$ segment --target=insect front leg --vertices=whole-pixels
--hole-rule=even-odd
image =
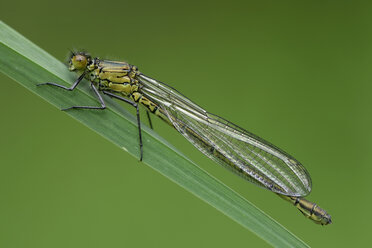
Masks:
[[[98,99],[99,100],[101,105],[100,107],[94,106],[73,106],[66,108],[60,110],[64,111],[72,109],[95,109],[102,110],[106,108],[105,104],[103,99],[96,88],[92,82],[91,81],[91,86]],[[73,84],[71,87],[67,87],[62,85],[51,82],[49,82],[37,84],[37,86],[45,85],[49,85],[54,86],[61,88],[65,90],[71,91],[75,89],[80,82],[81,82],[85,75],[85,72],[81,74]]]
[[[76,87],[81,81],[84,77],[85,76],[85,72],[81,74],[73,84],[71,87],[67,87],[62,85],[51,82],[41,83],[37,84],[37,86],[46,85],[56,86],[63,89],[70,91],[74,90]]]

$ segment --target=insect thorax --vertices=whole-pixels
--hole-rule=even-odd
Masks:
[[[100,90],[104,90],[111,91],[116,93],[120,93],[126,96],[132,95],[133,93],[138,91],[139,84],[136,76],[140,74],[137,67],[131,65],[125,62],[116,61],[100,60],[96,58],[87,66],[88,73],[87,74],[87,79],[97,84]]]

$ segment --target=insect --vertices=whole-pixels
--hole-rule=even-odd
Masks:
[[[100,106],[72,106],[61,110],[78,109],[87,109],[104,110],[106,106],[101,93],[125,102],[137,109],[136,113],[139,135],[140,161],[143,156],[143,150],[139,109],[139,104],[143,105],[147,110],[172,126],[204,154],[213,160],[254,184],[272,191],[298,208],[301,213],[318,224],[325,225],[332,223],[330,215],[314,203],[302,198],[310,193],[312,185],[310,175],[300,162],[287,153],[259,137],[220,117],[204,110],[173,88],[161,82],[142,74],[136,67],[125,62],[104,60],[97,58],[92,58],[87,52],[72,52],[69,61],[69,70],[80,74],[76,81],[69,87],[50,82],[37,84],[55,86],[67,90],[74,90],[79,83],[85,78],[89,81],[92,88],[100,103]]]

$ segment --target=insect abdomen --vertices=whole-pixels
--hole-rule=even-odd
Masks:
[[[314,203],[300,197],[294,197],[282,195],[278,194],[280,197],[290,202],[306,217],[310,219],[317,224],[325,225],[330,224],[332,223],[331,218],[331,216],[323,209]]]

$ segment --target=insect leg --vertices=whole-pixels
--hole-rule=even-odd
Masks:
[[[106,107],[104,102],[101,96],[98,91],[93,84],[94,83],[91,83],[91,87],[92,87],[99,100],[101,104],[101,106],[100,107],[92,106],[73,106],[68,108],[62,109],[61,110],[63,111],[71,109],[105,109]],[[62,85],[51,82],[49,82],[37,84],[37,86],[46,85],[56,86],[65,90],[71,91],[75,89],[76,87],[81,81],[84,77],[85,76],[85,72],[81,74],[73,84],[71,87],[67,87]]]
[[[153,127],[150,114],[149,111],[146,111],[146,113],[147,115],[150,128],[153,129]]]
[[[120,100],[131,105],[136,108],[137,113],[136,114],[137,118],[137,122],[139,134],[139,138],[140,154],[140,161],[142,161],[143,155],[143,147],[142,138],[141,127],[139,111],[139,107],[137,103],[129,100],[125,98],[112,93],[107,91],[101,91],[105,94],[109,96]]]
[[[81,74],[73,84],[71,87],[67,87],[62,85],[51,82],[41,83],[37,84],[37,86],[45,85],[49,85],[56,86],[63,89],[71,91],[75,89],[76,87],[81,81],[84,77],[85,76],[85,72]]]
[[[97,89],[96,88],[92,82],[91,85],[91,86],[97,97],[100,102],[101,106],[100,107],[94,106],[72,106],[61,110],[64,111],[72,109],[94,109],[103,110],[107,107],[106,106],[102,97],[99,93]]]

